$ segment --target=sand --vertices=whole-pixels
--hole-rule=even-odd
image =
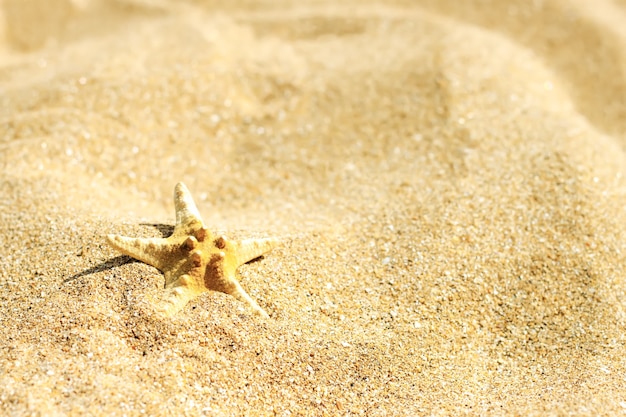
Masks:
[[[0,415],[208,415],[370,415],[618,415],[626,413],[626,1],[509,0],[335,1],[3,0],[0,7]],[[233,238],[277,236],[281,245],[263,258],[240,268],[240,283],[272,317],[264,320],[229,295],[211,292],[196,299],[174,318],[158,317],[148,300],[164,288],[160,271],[121,255],[105,243],[104,235],[164,236],[174,225],[173,188],[181,180],[189,187],[208,226]]]

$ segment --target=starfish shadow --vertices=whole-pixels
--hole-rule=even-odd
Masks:
[[[247,264],[251,264],[259,262],[264,259],[265,259],[265,256],[263,255],[261,255],[257,257],[252,259],[245,263],[247,266]]]
[[[125,255],[120,255],[122,256],[117,256],[85,270],[65,279],[64,279],[63,283],[67,283],[85,276],[100,272],[107,270],[129,263],[134,263],[138,261],[130,257]]]
[[[149,226],[153,227],[158,230],[161,234],[163,238],[169,237],[173,233],[174,229],[174,226],[165,224],[155,223],[140,223],[141,226]]]

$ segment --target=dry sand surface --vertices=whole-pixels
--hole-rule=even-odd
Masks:
[[[625,0],[469,0],[377,1],[2,0],[0,14],[0,415],[224,415],[617,415],[626,413],[626,6]],[[174,222],[173,187],[180,180],[188,185],[209,228],[235,238],[275,236],[281,245],[263,258],[240,268],[240,283],[272,317],[263,320],[231,296],[212,292],[197,298],[172,319],[159,316],[148,300],[164,288],[164,277],[158,270],[119,254],[105,243],[104,235],[159,236],[170,234]]]

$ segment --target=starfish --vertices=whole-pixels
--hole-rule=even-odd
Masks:
[[[215,236],[206,228],[187,187],[181,182],[176,185],[174,195],[176,214],[176,224],[172,235],[167,238],[132,238],[115,235],[107,235],[108,243],[122,253],[155,267],[164,273],[166,294],[157,310],[167,316],[172,316],[184,308],[187,303],[208,290],[219,291],[231,295],[250,306],[255,312],[264,317],[269,317],[267,313],[247,294],[236,279],[236,271],[238,267],[270,251],[278,242],[274,239],[249,239],[238,241],[230,240],[223,236]]]

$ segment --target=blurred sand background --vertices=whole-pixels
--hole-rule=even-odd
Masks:
[[[0,415],[312,415],[618,415],[626,413],[626,277],[626,1],[500,0],[345,1],[1,0],[0,17]],[[157,317],[146,300],[164,286],[163,276],[154,268],[119,255],[103,241],[107,232],[139,237],[167,234],[174,222],[173,187],[180,180],[188,185],[208,226],[231,237],[277,236],[282,245],[262,259],[239,268],[242,285],[272,317],[265,321],[227,294],[207,293],[170,320]]]

